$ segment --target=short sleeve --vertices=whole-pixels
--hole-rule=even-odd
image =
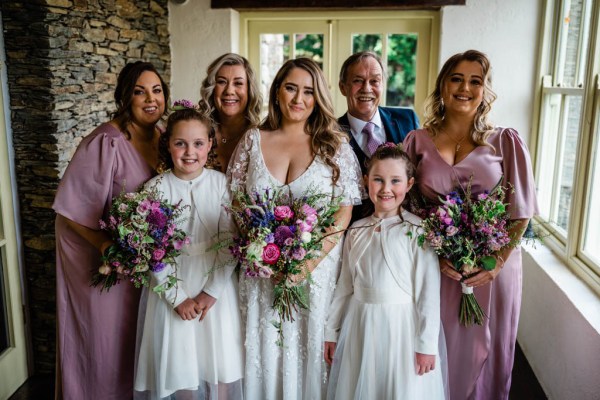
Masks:
[[[228,165],[226,173],[227,180],[229,183],[229,188],[232,193],[245,190],[249,161],[254,138],[256,133],[256,129],[252,129],[246,132],[236,147]]]
[[[413,130],[408,133],[407,136],[402,143],[403,149],[407,154],[412,163],[416,165],[416,149],[415,142],[417,131]]]
[[[342,200],[340,205],[345,206],[361,204],[361,199],[366,198],[366,193],[364,187],[359,163],[357,158],[351,147],[347,142],[343,142],[338,152],[334,158],[334,162],[336,162],[340,170],[340,176],[335,186],[334,193],[337,196],[341,196]]]
[[[103,132],[93,132],[81,142],[67,168],[59,185],[53,206],[54,210],[65,217],[91,229],[99,229],[98,221],[102,218],[105,209],[112,199],[113,179],[115,173],[117,148],[119,139]]]
[[[514,129],[508,128],[503,130],[499,137],[500,143],[499,147],[502,154],[502,159],[505,185],[509,187],[506,198],[509,214],[511,219],[521,219],[530,218],[538,213],[538,208],[535,184],[530,156],[526,145]]]

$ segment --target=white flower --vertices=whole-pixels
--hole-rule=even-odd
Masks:
[[[304,243],[308,243],[310,242],[312,238],[312,234],[309,232],[302,232],[301,237],[300,237],[302,242]]]
[[[264,245],[262,242],[253,242],[248,245],[248,246],[246,250],[246,256],[249,261],[258,261],[262,259],[262,256]]]

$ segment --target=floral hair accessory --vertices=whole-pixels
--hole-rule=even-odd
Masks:
[[[380,144],[377,149],[382,149],[386,148],[391,149],[398,149],[404,151],[402,143],[398,143],[398,144],[391,142],[385,142],[381,144]]]
[[[198,110],[199,108],[198,104],[196,104],[189,100],[185,99],[180,99],[182,100],[176,100],[173,104],[171,108],[174,111],[178,111],[188,109]]]

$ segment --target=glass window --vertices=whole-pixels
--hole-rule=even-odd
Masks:
[[[542,95],[537,136],[536,179],[542,223],[550,233],[553,248],[564,255],[569,265],[582,272],[580,276],[600,290],[600,202],[600,141],[598,137],[600,128],[600,112],[598,78],[600,64],[596,62],[600,49],[600,36],[592,41],[591,34],[599,35],[599,20],[592,17],[600,7],[596,0],[548,0],[548,7],[554,14],[546,24],[552,24],[544,40],[544,53],[542,57]]]
[[[383,103],[385,106],[406,106],[413,107],[415,102],[416,66],[417,42],[417,34],[367,34],[361,33],[352,35],[352,49],[353,53],[361,51],[371,51],[380,56],[387,71],[387,81],[385,97]],[[382,51],[385,47],[386,51]]]

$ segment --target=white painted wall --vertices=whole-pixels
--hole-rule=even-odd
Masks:
[[[492,108],[491,119],[496,125],[515,128],[528,141],[532,124],[534,83],[538,55],[539,29],[542,11],[542,0],[467,0],[466,6],[450,6],[442,8],[440,51],[440,68],[447,59],[454,54],[470,49],[475,49],[486,53],[491,60],[493,79],[492,86],[498,97]]]
[[[543,388],[552,400],[597,399],[600,392],[600,303],[595,295],[545,248],[524,252],[523,301],[518,339]],[[527,141],[531,135],[539,37],[538,33],[544,0],[467,0],[466,6],[444,7],[441,15],[440,66],[450,55],[473,48],[484,52],[490,57],[493,68],[493,86],[499,98],[493,106],[492,119],[496,124],[516,128]],[[210,10],[210,0],[189,0],[183,6],[169,4],[172,59],[172,89],[174,98],[198,98],[200,84],[205,74],[206,66],[215,58],[225,52],[239,50],[239,20],[237,12],[230,10]]]
[[[239,34],[239,15],[236,11],[229,9],[210,9],[210,0],[189,0],[180,5],[169,2],[169,28],[171,39],[171,85],[172,99],[189,99],[195,101],[199,99],[201,83],[205,76],[208,65],[217,57],[227,52],[238,52]]]

